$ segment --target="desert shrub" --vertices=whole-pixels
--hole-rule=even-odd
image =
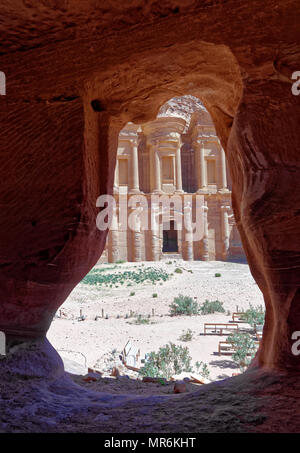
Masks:
[[[171,316],[182,315],[195,315],[199,313],[199,308],[198,304],[192,297],[188,296],[184,296],[180,293],[179,296],[175,297],[173,303],[169,305],[170,310],[169,311]]]
[[[263,325],[264,323],[265,314],[262,305],[258,306],[252,306],[250,303],[250,308],[244,312],[242,316],[244,320],[248,323],[249,323],[253,328],[255,324],[259,325]]]
[[[139,325],[146,324],[150,324],[151,321],[147,318],[143,317],[142,315],[138,315],[136,319],[132,322],[135,324]]]
[[[98,268],[93,269],[90,273],[85,276],[82,281],[85,284],[93,285],[116,286],[125,281],[127,285],[130,283],[140,284],[146,282],[151,283],[162,282],[166,281],[170,278],[170,274],[169,274],[163,270],[152,267],[147,267],[149,268],[138,269],[134,271],[115,272],[105,273],[105,271],[109,269],[111,271],[112,268]]]
[[[210,372],[208,368],[207,364],[201,361],[197,361],[195,364],[197,371],[197,373],[201,375],[204,378],[209,379],[210,377]]]
[[[224,313],[225,311],[224,306],[223,308],[223,303],[218,300],[212,301],[205,300],[205,302],[200,306],[200,310],[201,314],[205,315],[206,314],[211,314],[217,312]]]
[[[215,277],[221,277],[221,274],[219,273],[215,273]]]
[[[135,294],[135,292],[133,290],[130,294],[130,296],[134,296]]]
[[[179,274],[183,273],[182,269],[180,268],[176,268],[174,272],[177,273],[181,273]]]
[[[158,297],[157,293],[153,293],[152,296],[153,298],[157,298]]]
[[[233,361],[239,366],[242,371],[243,371],[248,367],[252,360],[258,348],[257,344],[254,341],[251,337],[251,335],[247,333],[238,332],[232,334],[227,337],[226,341],[232,343],[233,347],[235,351],[232,356]]]
[[[180,334],[179,340],[185,342],[191,341],[193,338],[193,331],[191,329],[187,329],[185,332],[183,329],[181,336]]]
[[[169,379],[174,375],[179,374],[185,371],[190,373],[192,370],[191,361],[191,357],[189,353],[188,347],[178,346],[171,342],[159,348],[158,352],[153,351],[149,353],[145,365],[140,369],[140,373],[142,376],[159,377]]]

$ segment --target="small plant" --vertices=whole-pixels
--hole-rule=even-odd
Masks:
[[[227,337],[226,341],[232,344],[235,351],[232,356],[232,358],[236,364],[240,367],[241,371],[244,371],[249,365],[254,357],[258,347],[254,341],[248,333],[237,332],[237,333],[232,334]]]
[[[149,324],[150,322],[150,320],[146,318],[142,317],[142,315],[137,315],[139,316],[135,319],[133,323],[138,325],[145,324]]]
[[[187,342],[191,341],[193,338],[193,331],[191,329],[187,329],[185,332],[183,329],[182,333],[179,338],[180,341]]]
[[[195,364],[197,371],[197,373],[201,375],[204,378],[209,379],[210,377],[210,372],[208,368],[207,364],[201,361],[197,361]]]
[[[192,297],[188,296],[184,296],[180,293],[179,296],[175,297],[173,303],[169,305],[170,311],[169,309],[171,317],[172,316],[181,315],[197,315],[199,312],[199,306],[198,304]]]
[[[215,273],[215,277],[221,277],[221,274],[219,273]]]
[[[174,272],[180,274],[184,273],[183,272],[181,268],[176,268]]]
[[[205,301],[200,307],[200,311],[202,315],[215,313],[216,312],[224,313],[225,311],[224,306],[223,308],[223,303],[217,300],[213,301],[211,301],[205,300]]]
[[[153,293],[152,296],[153,298],[157,298],[158,297],[157,293]]]
[[[171,376],[185,372],[183,371],[190,372],[192,371],[191,362],[191,357],[188,348],[182,346],[178,346],[171,342],[159,348],[158,352],[153,351],[148,354],[146,363],[140,370],[141,376],[158,377],[169,379]]]
[[[166,382],[165,378],[159,378],[158,381],[159,384],[164,386],[165,384],[166,386]]]
[[[134,296],[135,294],[135,292],[133,290],[130,294],[130,296]]]
[[[242,316],[244,320],[248,323],[253,327],[256,325],[263,325],[264,323],[265,314],[262,305],[258,306],[252,306],[250,303],[250,308],[244,312]]]

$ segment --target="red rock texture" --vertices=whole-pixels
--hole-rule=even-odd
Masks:
[[[141,1],[121,2],[117,0],[78,2],[74,0],[34,2],[30,0],[5,0],[0,5],[1,56],[0,69],[6,73],[8,95],[0,97],[1,130],[0,185],[1,212],[0,231],[0,329],[13,337],[38,337],[44,335],[56,310],[74,287],[95,263],[101,254],[106,237],[96,229],[96,198],[103,193],[111,193],[118,132],[127,121],[140,123],[153,119],[163,103],[174,96],[189,94],[199,97],[212,115],[219,136],[226,151],[232,176],[234,210],[251,269],[265,297],[267,312],[263,343],[255,363],[268,368],[300,370],[300,358],[291,354],[291,333],[300,329],[299,258],[300,254],[299,223],[299,137],[298,126],[300,98],[291,94],[291,73],[300,69],[300,6],[298,0],[227,0]]]

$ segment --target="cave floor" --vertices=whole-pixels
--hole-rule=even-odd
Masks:
[[[228,433],[249,432],[300,432],[300,412],[299,408],[300,388],[300,376],[269,373],[255,370],[251,370],[242,375],[205,385],[190,393],[175,395],[154,395],[146,396],[119,394],[115,395],[97,391],[95,384],[92,390],[78,385],[67,375],[63,374],[55,379],[47,379],[40,377],[11,376],[0,383],[0,432],[81,432],[116,433],[205,433],[224,432]]]

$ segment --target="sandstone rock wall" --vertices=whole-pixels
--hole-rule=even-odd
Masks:
[[[299,115],[299,97],[291,95],[291,74],[300,69],[299,4],[297,0],[206,1],[163,2],[135,0],[127,4],[112,0],[105,3],[94,1],[78,2],[74,0],[36,4],[31,1],[14,1],[1,3],[1,45],[0,68],[7,77],[7,95],[0,98],[1,129],[1,238],[0,257],[1,273],[0,328],[12,336],[41,336],[45,334],[54,312],[75,285],[100,257],[106,238],[95,229],[96,199],[99,194],[112,192],[115,156],[119,131],[127,122],[144,123],[154,119],[161,105],[171,97],[189,94],[200,98],[213,118],[219,138],[227,154],[230,165],[235,216],[252,272],[265,296],[267,316],[263,342],[256,361],[261,366],[300,371],[300,359],[291,353],[291,333],[299,329],[300,316],[299,269]]]

